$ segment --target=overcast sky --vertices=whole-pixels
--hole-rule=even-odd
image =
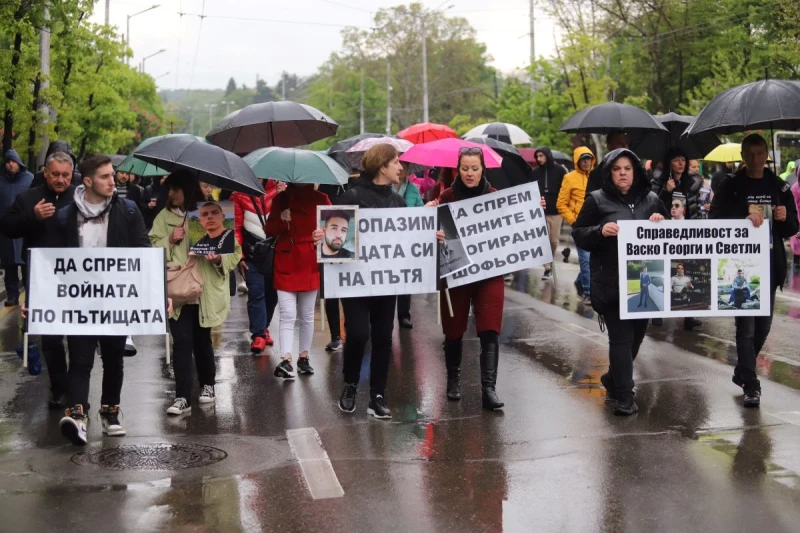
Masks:
[[[125,34],[127,17],[156,4],[161,6],[130,19],[131,43],[135,56],[132,65],[163,48],[167,51],[146,60],[146,71],[155,77],[160,88],[223,88],[232,75],[239,84],[255,85],[256,75],[275,85],[283,70],[303,76],[310,75],[335,51],[341,48],[340,29],[349,25],[368,28],[372,21],[372,13],[378,9],[403,4],[399,0],[211,0],[110,0],[110,23]],[[478,39],[486,44],[494,66],[506,73],[529,63],[529,0],[430,0],[421,2],[430,9],[453,4],[447,13],[467,18],[478,34]],[[552,20],[537,11],[536,44],[537,56],[551,56],[554,52],[554,32]],[[105,0],[98,0],[92,22],[104,22]],[[201,24],[200,13],[206,14]]]

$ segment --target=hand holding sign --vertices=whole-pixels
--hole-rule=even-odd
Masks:
[[[604,237],[613,237],[618,235],[619,230],[619,226],[613,222],[609,222],[604,225],[601,232]]]
[[[758,228],[762,225],[764,220],[762,215],[758,213],[756,213],[755,212],[748,215],[747,219],[751,221],[752,222],[754,227]]]

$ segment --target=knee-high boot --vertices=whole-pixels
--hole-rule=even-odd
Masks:
[[[447,376],[447,396],[449,400],[457,401],[461,399],[460,373],[460,369],[462,358],[462,338],[452,340],[446,340],[444,345]]]
[[[486,343],[482,342],[480,360],[481,371],[482,401],[483,408],[490,410],[494,410],[501,409],[504,405],[498,397],[495,390],[499,357],[499,345],[496,343]]]

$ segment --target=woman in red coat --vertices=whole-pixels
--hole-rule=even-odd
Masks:
[[[267,236],[279,236],[275,249],[273,285],[278,294],[280,317],[279,337],[282,360],[275,370],[275,376],[285,379],[294,379],[295,375],[291,361],[295,326],[299,324],[299,354],[297,365],[299,374],[314,374],[308,358],[313,335],[314,321],[314,308],[320,284],[320,274],[312,235],[317,227],[317,205],[330,205],[330,201],[326,195],[315,190],[313,185],[304,185],[289,184],[286,190],[275,197],[265,228]]]

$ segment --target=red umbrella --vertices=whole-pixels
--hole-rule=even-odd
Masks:
[[[446,138],[458,138],[456,132],[446,125],[435,124],[431,123],[419,123],[399,132],[397,135],[401,138],[416,144],[420,144]]]

